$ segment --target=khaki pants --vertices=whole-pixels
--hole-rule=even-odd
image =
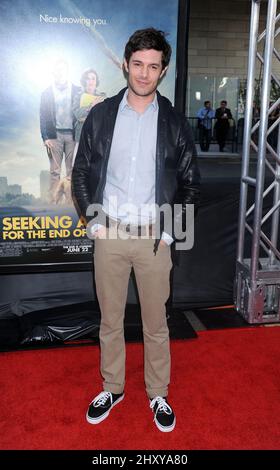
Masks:
[[[48,151],[48,153],[50,164],[50,187],[49,191],[50,197],[50,202],[55,204],[55,193],[60,181],[62,163],[64,154],[65,158],[66,177],[71,179],[73,157],[75,145],[73,138],[72,132],[65,132],[65,133],[57,131],[57,139],[51,139],[52,145],[52,149]]]
[[[101,311],[100,340],[101,354],[101,373],[104,380],[103,385],[104,390],[114,393],[122,393],[125,385],[125,361],[124,316],[130,272],[133,266],[135,275],[141,307],[144,343],[144,371],[146,390],[150,399],[156,396],[167,396],[170,379],[170,361],[169,332],[167,324],[165,304],[169,296],[169,278],[172,265],[169,246],[159,246],[157,253],[153,255],[154,239],[131,238],[124,240],[119,238],[114,240],[104,239],[96,239],[94,256],[96,289]]]

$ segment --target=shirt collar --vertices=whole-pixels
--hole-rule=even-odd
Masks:
[[[125,92],[121,102],[120,103],[119,108],[121,112],[126,108],[132,109],[127,100],[128,92],[128,88]],[[153,107],[153,110],[156,111],[158,110],[158,105],[157,94],[155,94],[153,101],[147,106],[146,111],[149,107]]]

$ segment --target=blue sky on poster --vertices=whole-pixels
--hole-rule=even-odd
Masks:
[[[122,61],[124,47],[129,36],[137,29],[149,26],[153,26],[170,33],[168,39],[174,49],[169,71],[159,90],[173,101],[174,95],[176,30],[177,22],[177,1],[163,0],[73,0],[39,0],[35,2],[31,0],[1,0],[0,5],[0,58],[2,66],[0,82],[0,176],[7,176],[9,184],[21,184],[24,192],[30,192],[39,197],[39,176],[41,171],[50,169],[39,131],[39,106],[41,93],[52,81],[52,66],[57,59],[62,57],[66,59],[70,66],[70,74],[72,82],[79,85],[82,72],[89,67],[96,68],[100,78],[99,90],[111,96],[126,85],[122,72],[116,65],[102,50],[98,36],[119,60]],[[80,19],[82,23],[74,23]]]

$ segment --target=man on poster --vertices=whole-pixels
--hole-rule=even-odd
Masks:
[[[101,204],[106,220],[105,224],[89,223],[90,231],[94,234],[95,242],[94,262],[96,287],[101,313],[100,337],[101,355],[101,373],[103,377],[103,391],[94,398],[87,411],[87,421],[92,424],[98,424],[108,416],[112,408],[124,398],[125,372],[125,347],[123,323],[129,277],[132,267],[135,274],[140,301],[143,326],[145,361],[144,369],[146,390],[157,428],[164,433],[174,430],[176,421],[175,414],[167,399],[170,376],[170,347],[165,305],[169,295],[169,276],[172,265],[170,249],[174,234],[166,231],[160,226],[160,235],[156,236],[158,218],[148,209],[156,205],[180,203],[184,214],[188,205],[198,202],[200,177],[196,162],[196,153],[191,129],[185,117],[174,109],[169,101],[157,91],[157,87],[167,70],[171,54],[171,48],[162,31],[149,28],[136,31],[130,38],[125,48],[124,68],[127,75],[128,87],[115,96],[95,106],[90,112],[83,127],[72,176],[73,198],[79,213],[86,219],[92,204]]]
[[[58,60],[54,66],[53,75],[54,79],[53,84],[42,93],[40,108],[40,126],[42,138],[47,150],[50,164],[50,177],[49,202],[56,204],[58,200],[58,194],[61,189],[61,183],[69,185],[71,179],[73,158],[75,146],[74,134],[75,118],[72,109],[74,100],[81,88],[69,82],[69,75],[68,64],[63,60]],[[61,181],[61,169],[64,155],[66,174],[64,181]],[[66,202],[70,202],[68,197]]]

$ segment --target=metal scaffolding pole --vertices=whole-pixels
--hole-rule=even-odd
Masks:
[[[245,112],[243,154],[240,198],[239,225],[235,290],[235,302],[236,308],[249,323],[259,323],[279,321],[280,317],[280,253],[278,249],[280,193],[280,128],[278,119],[268,128],[269,116],[279,105],[279,99],[270,107],[270,96],[272,79],[279,88],[280,83],[279,79],[272,70],[272,59],[273,55],[279,60],[280,56],[275,46],[275,39],[279,32],[276,25],[280,18],[277,14],[277,0],[269,0],[267,4],[266,30],[258,36],[261,0],[252,0],[248,65],[246,107]],[[260,120],[257,124],[253,125],[253,109],[254,87],[257,57],[263,66],[263,75],[260,108],[261,106]],[[257,168],[256,179],[249,174],[251,151],[251,147],[257,151]],[[267,213],[263,215],[263,199],[273,191],[273,202]],[[249,231],[251,244],[251,258],[244,258],[244,250],[246,235]],[[248,199],[249,185],[255,189],[255,201],[248,209]],[[270,171],[274,181],[265,189],[266,171]],[[257,50],[258,44],[265,39],[264,58]],[[278,138],[277,148],[271,144],[271,136],[277,132]],[[258,128],[258,145],[252,139],[252,135]],[[270,230],[268,234],[264,232],[264,224],[270,222]],[[267,256],[260,259],[261,248]],[[253,212],[253,222],[251,227],[250,217]]]
[[[258,31],[260,8],[260,1],[253,1],[251,7],[250,39],[249,44],[248,66],[247,77],[247,88],[244,123],[244,134],[242,158],[242,173],[240,198],[239,219],[239,232],[238,243],[237,258],[239,262],[243,262],[244,252],[245,226],[246,210],[248,187],[248,183],[246,180],[248,174],[250,157],[251,126],[253,113],[253,105],[254,85],[257,47]]]

